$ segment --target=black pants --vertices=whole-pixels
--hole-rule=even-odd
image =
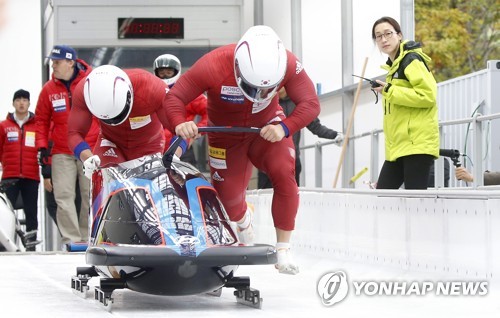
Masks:
[[[57,203],[56,203],[53,191],[51,192],[45,190],[45,198],[46,208],[49,215],[52,219],[57,226]]]
[[[12,178],[18,181],[10,186],[6,189],[6,194],[8,198],[14,207],[16,206],[16,202],[18,198],[19,193],[21,193],[22,199],[22,206],[26,219],[26,231],[38,230],[37,208],[38,200],[38,191],[39,181],[23,178]]]
[[[382,167],[377,184],[377,189],[399,189],[404,183],[405,189],[427,189],[429,177],[430,168],[434,161],[434,156],[423,154],[418,154],[398,158],[395,162],[385,161]]]

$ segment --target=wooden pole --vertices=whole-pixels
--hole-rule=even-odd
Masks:
[[[337,183],[339,174],[345,157],[345,153],[353,123],[358,100],[360,93],[362,85],[363,80],[360,80],[358,84],[354,99],[352,108],[346,132],[344,136],[340,159],[336,172],[333,184],[333,188],[336,188]],[[364,77],[365,72],[368,61],[368,57],[366,57],[364,61],[363,67],[362,69],[361,76]]]

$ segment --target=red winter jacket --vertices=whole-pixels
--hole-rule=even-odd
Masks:
[[[35,145],[36,128],[35,117],[33,113],[29,112],[29,117],[28,121],[24,123],[20,128],[12,113],[8,114],[7,119],[0,123],[0,156],[3,169],[2,179],[9,178],[25,178],[40,181],[37,157],[37,149]]]
[[[73,153],[68,146],[68,127],[67,123],[70,110],[72,106],[72,94],[77,84],[91,72],[91,67],[83,60],[77,58],[75,67],[78,67],[78,73],[70,85],[70,90],[68,90],[64,83],[54,77],[43,86],[39,96],[35,112],[37,120],[37,125],[36,144],[37,148],[48,148],[49,136],[53,139],[54,143],[52,151],[52,155],[57,154],[65,154],[72,155]],[[99,132],[99,121],[94,117],[91,128],[85,139],[92,149],[95,144]],[[51,128],[51,123],[53,123],[52,135],[50,134]]]

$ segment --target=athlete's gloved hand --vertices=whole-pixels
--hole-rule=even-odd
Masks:
[[[83,166],[84,173],[87,178],[92,179],[92,175],[95,170],[100,166],[101,161],[98,155],[93,155],[84,161]]]
[[[38,161],[38,164],[42,166],[49,164],[49,159],[50,153],[48,149],[46,148],[39,148],[38,151],[37,157]]]
[[[341,147],[344,140],[344,134],[341,132],[337,132],[337,136],[333,139],[334,144],[340,147],[340,145]]]

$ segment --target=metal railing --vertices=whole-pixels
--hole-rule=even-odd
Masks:
[[[466,168],[475,176],[482,176],[486,165],[484,156],[485,148],[483,142],[489,135],[489,129],[490,122],[500,118],[500,113],[484,115],[478,113],[471,118],[465,118],[454,120],[443,121],[439,123],[442,148],[455,149],[459,147],[446,146],[450,144],[443,138],[443,128],[449,126],[462,125],[466,124],[472,127],[472,133],[471,138],[472,142],[472,157],[458,149],[462,155],[463,161],[468,160],[473,163],[472,169]],[[347,148],[352,146],[355,142],[364,138],[371,138],[370,147],[365,155],[370,156],[370,180],[377,180],[381,164],[379,166],[379,139],[383,132],[382,128],[358,134],[349,137]],[[332,140],[324,142],[318,142],[300,147],[301,150],[314,149],[315,177],[315,187],[322,187],[323,165],[323,148],[335,144]],[[435,182],[436,188],[440,188],[444,187],[444,161],[441,156],[435,163]],[[459,181],[454,178],[454,169],[450,169],[450,186],[455,187],[460,187]],[[483,178],[479,178],[475,177],[471,185],[474,189],[484,185]]]
[[[500,81],[500,61],[489,60],[486,69],[439,83],[437,99],[439,115],[440,149],[457,149],[462,156],[463,164],[475,177],[471,185],[455,179],[454,168],[450,167],[449,183],[451,187],[471,186],[475,188],[484,186],[483,173],[486,169],[500,171],[500,148],[491,137],[500,133],[500,97],[500,93],[498,89]],[[345,174],[353,174],[361,168],[369,166],[369,180],[374,181],[378,180],[378,173],[384,160],[382,144],[380,137],[384,132],[380,127],[382,120],[374,122],[371,118],[367,119],[362,116],[354,121],[354,127],[366,127],[371,130],[355,134],[349,137],[349,141],[346,146],[344,159],[342,163],[342,187],[357,187],[351,184]],[[314,186],[323,187],[324,176],[328,176],[337,159],[330,156],[336,155],[336,151],[326,147],[332,145],[331,141],[324,141],[301,145],[302,153],[303,159],[310,158],[311,149],[314,149],[314,159],[307,161],[307,169],[303,169],[301,179],[310,180],[314,171]],[[354,94],[357,85],[350,85],[336,91],[320,96],[322,106],[325,110],[326,119],[321,121],[326,123],[331,117],[340,115],[343,119],[344,126],[346,126],[346,118],[345,114],[348,110],[350,98],[342,98]],[[435,163],[435,187],[440,188],[444,186],[443,178],[444,160],[440,157]],[[370,87],[365,83],[360,96],[368,96]],[[369,109],[368,101],[365,97],[365,103],[358,106],[364,110]],[[328,160],[323,161],[325,152],[329,153]],[[312,160],[315,168],[311,169]],[[341,110],[333,113],[332,110]],[[360,162],[365,164],[360,167]]]

